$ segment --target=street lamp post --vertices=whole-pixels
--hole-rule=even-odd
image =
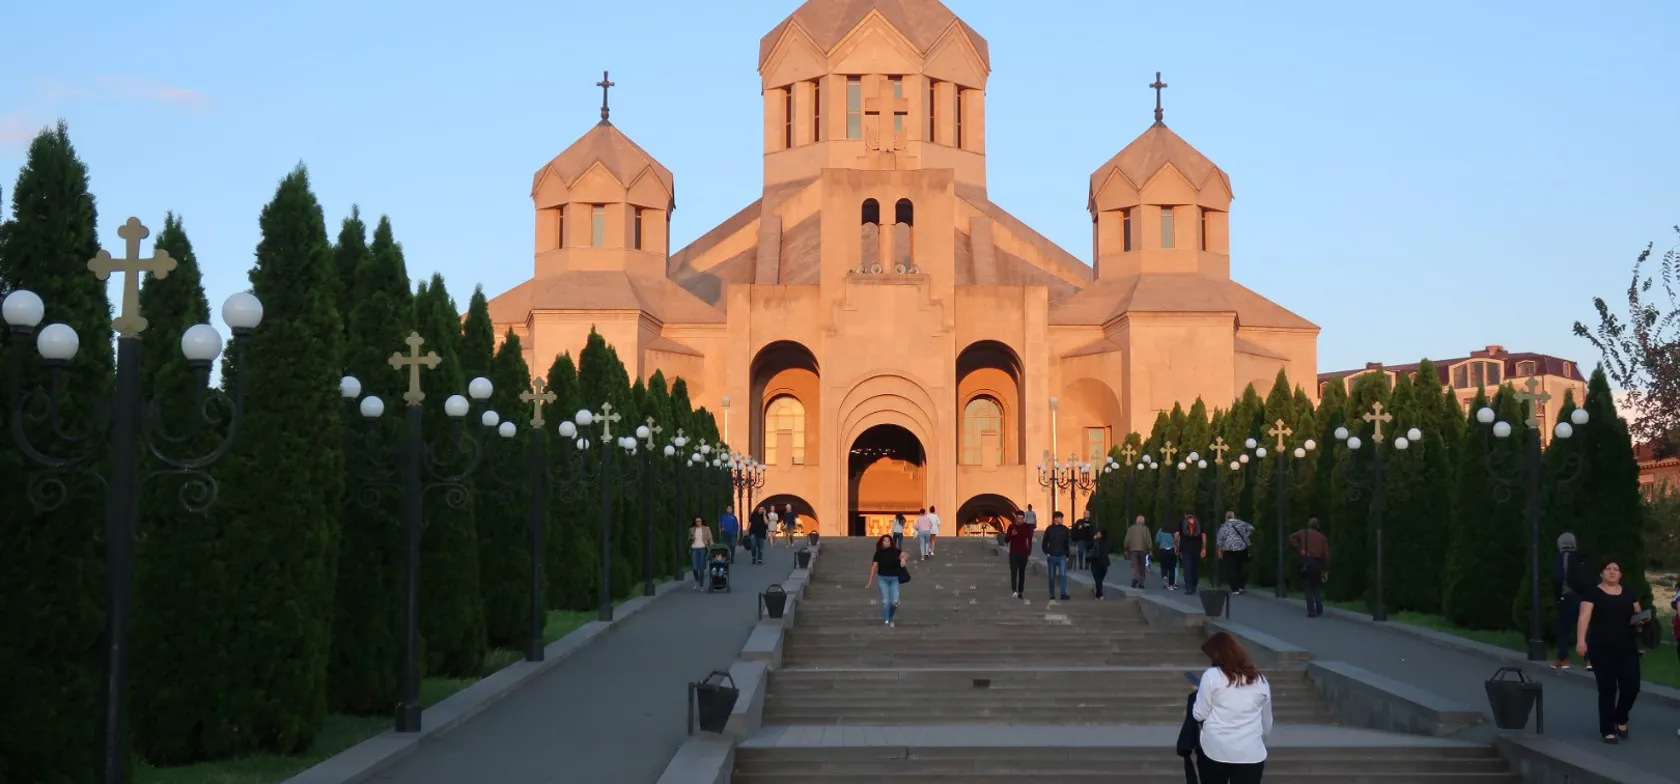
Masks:
[[[1393,420],[1380,401],[1374,401],[1370,410],[1360,418],[1373,426],[1371,437],[1373,444],[1371,467],[1363,472],[1344,468],[1344,478],[1348,486],[1348,498],[1357,500],[1369,492],[1371,518],[1375,534],[1375,591],[1372,617],[1374,622],[1386,622],[1388,618],[1385,595],[1386,542],[1385,521],[1386,504],[1385,500],[1384,443],[1387,438],[1383,432],[1383,426]],[[1394,448],[1403,451],[1422,438],[1422,431],[1414,427],[1392,441]],[[1358,451],[1362,445],[1361,438],[1351,435],[1347,427],[1338,427],[1334,432],[1335,439],[1344,443],[1350,451]]]
[[[1076,454],[1069,454],[1070,475],[1069,490],[1070,497],[1069,518],[1078,519],[1078,500],[1081,495],[1089,496],[1096,486],[1096,475],[1092,466],[1088,463],[1078,462]]]
[[[542,414],[543,406],[554,403],[558,395],[547,389],[544,378],[533,377],[530,389],[520,393],[520,400],[531,405],[530,430],[528,434],[528,488],[527,499],[530,552],[529,595],[529,633],[525,659],[533,663],[544,659],[543,633],[546,626],[547,612],[543,602],[545,535],[547,517],[548,477],[548,460],[546,454],[546,434],[543,429],[546,423]],[[503,433],[507,435],[509,423],[503,423]]]
[[[679,548],[679,555],[676,559],[674,579],[681,581],[684,562],[682,532],[688,527],[690,518],[687,513],[685,491],[685,475],[691,463],[685,450],[688,440],[683,429],[679,428],[668,444],[662,449],[665,456],[673,460],[672,466],[675,489],[675,506],[671,523],[675,528],[675,543]]]
[[[615,451],[633,452],[637,444],[635,436],[613,436],[612,426],[622,420],[622,415],[614,412],[610,401],[602,403],[599,414],[580,409],[574,420],[581,429],[598,423],[601,428],[601,471],[599,481],[601,498],[600,537],[600,570],[598,620],[611,623],[614,616],[611,563],[614,503],[617,487]]]
[[[1044,453],[1044,460],[1037,465],[1039,475],[1038,483],[1049,491],[1050,507],[1050,516],[1053,521],[1056,511],[1060,491],[1071,487],[1074,478],[1072,470],[1075,466],[1065,466],[1048,451]]]
[[[1528,404],[1524,447],[1517,465],[1510,465],[1506,453],[1501,450],[1488,450],[1487,468],[1495,484],[1495,498],[1501,503],[1509,501],[1515,489],[1522,488],[1525,496],[1525,513],[1529,531],[1529,565],[1530,597],[1527,657],[1529,661],[1543,661],[1547,659],[1546,643],[1542,637],[1541,622],[1540,557],[1541,478],[1542,464],[1538,411],[1552,399],[1550,393],[1538,391],[1539,379],[1529,378],[1525,389],[1513,393],[1517,399]],[[1565,489],[1580,477],[1584,463],[1577,454],[1570,453],[1558,475],[1553,477],[1554,488]],[[1570,422],[1558,422],[1553,431],[1556,439],[1572,438],[1574,427],[1587,425],[1591,417],[1586,409],[1578,408],[1571,411]],[[1476,412],[1477,421],[1483,425],[1492,425],[1492,434],[1500,440],[1511,436],[1512,427],[1508,422],[1496,421],[1496,411],[1484,406]]]
[[[642,495],[641,501],[644,530],[643,553],[644,596],[651,597],[656,593],[654,581],[654,530],[652,500],[653,474],[654,470],[653,457],[656,441],[663,428],[657,424],[653,417],[648,416],[643,425],[636,427],[636,439],[641,443],[642,469],[640,480]],[[667,446],[667,454],[674,450]]]
[[[1294,433],[1283,418],[1278,418],[1265,434],[1276,439],[1274,471],[1277,517],[1275,549],[1276,569],[1274,595],[1279,598],[1287,598],[1288,594],[1285,576],[1285,552],[1287,509],[1286,477],[1288,465],[1285,460],[1286,454],[1290,452],[1285,439]],[[1302,444],[1293,449],[1293,456],[1300,459],[1316,449],[1316,441],[1307,438]],[[1263,459],[1268,451],[1253,438],[1248,438],[1245,444],[1255,451],[1256,456]]]
[[[443,490],[446,505],[463,509],[469,502],[463,482],[475,472],[482,460],[482,430],[469,429],[464,423],[473,406],[465,396],[451,395],[444,403],[445,414],[457,423],[455,433],[443,443],[427,444],[423,432],[421,369],[435,369],[442,361],[435,352],[420,353],[425,340],[415,331],[405,340],[409,353],[395,352],[388,361],[394,370],[408,373],[408,386],[405,395],[404,432],[397,462],[400,466],[405,569],[404,590],[404,645],[402,659],[402,693],[395,711],[396,732],[420,732],[422,725],[420,698],[419,634],[422,509],[425,492]],[[349,459],[366,461],[367,467],[350,471],[364,484],[356,495],[368,503],[377,499],[379,489],[392,486],[389,476],[378,472],[390,463],[368,454],[345,456]],[[381,417],[386,409],[382,400],[370,395],[357,402],[358,412],[368,421]],[[493,384],[480,376],[468,384],[468,396],[481,404],[493,395]],[[354,376],[342,378],[339,391],[348,404],[360,396],[361,384]],[[488,429],[500,425],[496,411],[482,411],[480,421]]]
[[[1208,445],[1212,459],[1208,461],[1214,467],[1213,524],[1216,528],[1215,533],[1215,552],[1213,576],[1213,587],[1218,590],[1222,581],[1222,559],[1218,554],[1218,527],[1224,524],[1223,486],[1225,481],[1224,472],[1227,467],[1224,454],[1233,447],[1224,441],[1223,436],[1217,436],[1214,442]],[[1235,471],[1239,464],[1232,464],[1230,468]]]
[[[208,388],[211,364],[221,353],[224,341],[211,324],[194,325],[181,334],[180,347],[197,382],[193,419],[181,434],[167,430],[157,402],[143,402],[140,389],[141,335],[148,323],[139,310],[139,274],[145,270],[161,280],[177,263],[161,248],[150,258],[139,258],[140,241],[150,234],[137,218],[130,218],[117,232],[126,241],[126,257],[118,259],[102,248],[86,266],[101,281],[115,272],[126,273],[120,315],[111,322],[118,334],[116,381],[107,416],[85,433],[65,433],[61,416],[64,369],[77,353],[80,339],[71,326],[57,322],[35,330],[44,317],[44,304],[37,294],[23,289],[11,291],[0,305],[12,349],[8,372],[8,420],[14,446],[35,467],[26,485],[27,498],[37,514],[56,509],[70,497],[64,478],[75,473],[102,480],[106,493],[105,527],[106,599],[103,643],[98,763],[100,782],[122,783],[126,735],[127,646],[141,482],[174,475],[186,482],[180,501],[189,511],[202,512],[215,501],[218,485],[206,469],[225,455],[238,438],[243,418],[244,373],[238,372],[247,338],[262,320],[262,305],[251,293],[235,293],[222,305],[223,318],[233,335],[233,396]],[[198,456],[181,458],[170,453],[222,419],[207,414],[210,398],[228,408],[226,431],[217,446]],[[49,387],[25,390],[25,342],[32,337],[50,375]],[[59,441],[75,446],[78,452],[64,457],[42,449],[30,438],[27,423],[38,422]],[[142,476],[138,475],[139,450],[148,452],[165,467]],[[105,444],[109,471],[103,478],[89,465]]]

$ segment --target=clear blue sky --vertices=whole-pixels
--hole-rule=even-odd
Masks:
[[[988,131],[991,198],[1082,258],[1090,258],[1087,175],[1149,125],[1153,96],[1144,86],[1163,70],[1168,124],[1232,175],[1233,277],[1321,325],[1320,369],[1456,355],[1491,342],[1596,361],[1590,345],[1569,335],[1572,320],[1591,318],[1590,296],[1620,297],[1635,253],[1650,240],[1671,248],[1680,218],[1680,58],[1680,5],[1670,0],[1631,0],[1594,9],[1566,2],[1246,3],[947,0],[992,46]],[[113,1],[0,2],[0,186],[9,194],[28,131],[63,116],[91,172],[105,244],[118,248],[115,227],[131,213],[158,227],[166,209],[183,214],[214,303],[245,285],[262,205],[295,162],[307,162],[333,232],[354,203],[369,215],[390,214],[414,275],[442,271],[462,306],[476,282],[493,296],[531,274],[531,174],[598,120],[600,71],[612,69],[614,122],[676,173],[675,247],[680,247],[755,198],[761,186],[758,39],[798,5],[794,0],[647,0],[634,4],[512,0],[467,4],[437,0],[255,3],[155,0],[141,10]]]

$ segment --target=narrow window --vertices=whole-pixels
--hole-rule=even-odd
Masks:
[[[633,223],[633,248],[640,251],[643,247],[643,219],[644,213],[643,208],[638,207],[634,208]]]
[[[1086,427],[1088,461],[1094,468],[1101,465],[1107,452],[1107,443],[1108,427],[1103,427]]]
[[[1488,382],[1492,385],[1499,385],[1503,383],[1503,363],[1497,362],[1492,363],[1488,363]]]
[[[605,233],[605,206],[597,204],[591,206],[591,247],[599,248],[604,247]]]
[[[1131,251],[1135,249],[1133,226],[1133,210],[1129,209],[1121,210],[1123,222],[1123,251]]]
[[[904,114],[897,110],[898,102],[903,99],[903,76],[898,76],[890,76],[894,103],[893,110],[893,130],[895,137],[903,133]]]
[[[1469,388],[1468,373],[1466,365],[1459,365],[1451,368],[1451,377],[1453,389],[1464,389]]]
[[[852,140],[861,139],[862,135],[861,119],[862,109],[861,76],[848,76],[846,91],[846,128],[847,138]]]
[[[1208,249],[1207,237],[1208,229],[1208,210],[1204,208],[1200,210],[1199,239],[1199,243],[1198,248],[1204,251]]]
[[[790,148],[794,146],[794,90],[791,84],[784,92],[784,148]]]
[[[954,147],[960,149],[964,148],[964,125],[963,125],[965,102],[964,90],[958,85],[954,90]]]
[[[1470,370],[1470,383],[1472,387],[1480,387],[1485,386],[1487,382],[1484,371],[1486,364],[1478,362],[1471,365]]]
[[[558,217],[558,233],[557,248],[565,248],[567,235],[566,226],[566,212],[564,206],[559,206],[556,210]]]
[[[822,88],[821,79],[812,80],[812,142],[819,142],[823,139]]]
[[[924,140],[928,142],[936,142],[937,124],[937,112],[936,91],[937,81],[929,78],[926,101],[927,109],[927,125]]]
[[[1161,249],[1174,249],[1174,224],[1173,220],[1174,208],[1169,205],[1162,205],[1161,210]]]
[[[1517,375],[1520,377],[1526,377],[1535,375],[1536,364],[1532,361],[1522,361],[1517,364]]]

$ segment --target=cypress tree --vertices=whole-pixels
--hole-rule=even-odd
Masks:
[[[587,589],[588,580],[577,571],[589,560],[579,537],[585,536],[584,523],[579,513],[580,492],[585,483],[580,479],[587,473],[588,453],[577,449],[576,440],[557,439],[549,455],[550,464],[547,543],[545,575],[548,583],[549,606],[554,609],[579,609],[577,596]],[[560,422],[573,419],[582,406],[575,367],[569,353],[555,357],[547,375],[548,389],[556,395],[546,418],[558,428]],[[580,432],[578,439],[588,435]]]
[[[1370,512],[1373,491],[1368,488],[1352,489],[1348,480],[1356,478],[1369,482],[1374,458],[1373,427],[1362,419],[1379,402],[1392,413],[1393,409],[1389,382],[1383,373],[1365,373],[1357,377],[1343,408],[1346,428],[1364,442],[1359,451],[1347,450],[1345,445],[1338,446],[1334,459],[1343,466],[1332,482],[1332,496],[1328,501],[1334,526],[1326,529],[1331,545],[1333,569],[1325,590],[1327,597],[1334,600],[1371,602],[1373,596],[1375,569],[1375,533]],[[1391,422],[1385,428],[1384,458],[1393,457],[1392,439],[1398,423]],[[1384,524],[1388,533],[1385,545],[1393,545],[1394,539],[1391,514]]]
[[[365,224],[361,219],[358,206],[353,205],[350,216],[344,219],[337,242],[333,248],[334,263],[337,273],[338,284],[337,295],[338,309],[348,331],[349,316],[355,305],[356,274],[360,265],[369,255]]]
[[[485,624],[490,645],[519,650],[529,635],[529,602],[531,566],[528,464],[530,438],[546,437],[547,424],[540,431],[531,427],[532,408],[519,397],[531,391],[530,375],[518,337],[509,330],[495,354],[488,376],[496,386],[491,407],[519,428],[520,436],[514,440],[496,437],[489,447],[480,475],[488,478],[478,482],[476,522],[480,545],[480,586],[484,604]],[[467,337],[478,313],[488,323],[488,313],[481,293],[476,293],[469,310]],[[506,477],[501,487],[488,477]]]
[[[650,479],[653,489],[651,496],[654,503],[655,555],[654,567],[656,575],[669,575],[676,569],[679,549],[684,545],[681,539],[682,528],[676,515],[673,479],[677,460],[684,459],[679,453],[665,458],[663,449],[676,435],[676,425],[671,412],[668,386],[663,371],[656,370],[648,379],[645,398],[641,407],[645,416],[651,416],[662,429],[651,444],[655,454],[653,465],[654,474]]]
[[[220,662],[200,671],[223,671],[228,682],[217,704],[219,719],[205,721],[205,752],[218,757],[258,752],[297,753],[309,747],[326,715],[326,679],[337,572],[338,512],[343,482],[340,380],[342,327],[336,304],[337,281],[320,206],[310,188],[307,171],[300,165],[284,178],[259,218],[262,236],[250,276],[253,293],[264,303],[265,321],[248,341],[248,350],[238,368],[245,386],[245,428],[222,466],[222,530],[231,589],[224,595],[198,598],[221,605],[238,629],[207,649],[219,653]]]
[[[0,604],[0,617],[7,618],[0,642],[0,780],[54,784],[94,780],[98,714],[100,659],[104,596],[102,548],[104,498],[93,486],[67,479],[68,499],[54,511],[35,515],[26,496],[24,477],[40,467],[25,464],[13,449],[0,449],[0,474],[12,479],[0,486]],[[107,287],[89,272],[86,264],[98,251],[95,200],[87,190],[88,174],[62,122],[34,137],[12,193],[13,219],[0,230],[0,293],[25,288],[40,296],[45,306],[43,325],[61,321],[80,335],[80,350],[65,371],[63,410],[67,432],[85,432],[95,405],[109,397],[114,364]],[[23,389],[49,384],[49,376],[31,341],[8,341],[0,352],[9,367],[11,351],[24,352]],[[30,431],[36,443],[61,454],[67,449],[40,430]]]
[[[1279,419],[1298,434],[1285,438],[1287,448],[1293,448],[1311,428],[1298,420],[1291,388],[1285,372],[1280,369],[1262,407],[1255,437],[1259,445],[1267,450],[1267,457],[1259,459],[1259,465],[1254,474],[1255,515],[1248,521],[1255,526],[1250,549],[1249,578],[1259,585],[1276,585],[1278,578],[1276,560],[1276,540],[1279,523],[1275,471],[1279,462],[1275,452],[1277,439],[1267,434]],[[1285,508],[1285,512],[1293,518],[1305,518],[1300,508]],[[1285,457],[1286,470],[1293,472],[1298,468],[1292,457]],[[1287,478],[1284,492],[1288,492]]]
[[[423,507],[426,525],[423,535],[420,628],[426,644],[426,672],[445,677],[475,677],[481,674],[486,649],[485,615],[480,588],[479,545],[472,503],[457,507],[447,503],[444,493],[431,493]],[[448,293],[442,276],[435,273],[425,291],[415,299],[417,329],[426,342],[424,349],[435,350],[442,361],[436,369],[421,372],[426,399],[423,404],[426,439],[433,444],[454,443],[460,428],[481,429],[476,415],[470,413],[463,422],[450,419],[444,412],[444,403],[450,395],[465,394],[469,378],[463,373],[459,312]],[[450,449],[441,451],[447,461]]]
[[[623,434],[623,421],[613,427],[611,438],[603,437],[602,425],[598,422],[588,427],[587,435],[592,444],[578,465],[580,484],[574,508],[576,515],[574,538],[580,546],[575,555],[573,565],[582,582],[570,605],[571,609],[585,611],[599,607],[601,500],[602,462],[616,446],[613,441]],[[622,413],[621,397],[615,395],[613,366],[616,362],[603,338],[592,329],[578,358],[578,384],[580,407],[600,415],[606,402]]]
[[[1309,516],[1318,516],[1324,531],[1332,531],[1340,524],[1335,515],[1337,494],[1344,492],[1340,483],[1338,467],[1341,456],[1338,451],[1346,448],[1335,439],[1336,428],[1347,426],[1347,388],[1342,378],[1335,378],[1323,384],[1320,400],[1316,410],[1315,425],[1321,458],[1316,462],[1314,482],[1314,499]],[[1297,529],[1304,527],[1305,518]]]
[[[204,567],[225,561],[220,522],[213,517],[186,510],[177,499],[178,486],[164,481],[142,485],[141,530],[145,538],[136,553],[134,619],[131,653],[130,710],[133,742],[144,758],[155,763],[186,764],[206,757],[200,734],[207,709],[219,698],[221,674],[195,658],[196,640],[218,639],[233,629],[224,609],[202,599],[225,592],[227,575],[221,569]],[[179,348],[181,335],[189,326],[209,322],[209,310],[193,248],[177,216],[168,214],[155,244],[178,262],[166,278],[147,277],[140,290],[140,306],[149,323],[142,342],[141,391],[169,432],[184,433],[198,414],[196,380]],[[203,455],[214,448],[220,436],[205,432],[171,452],[180,456]],[[141,474],[165,467],[146,453],[142,460]]]
[[[1425,359],[1414,377],[1398,383],[1391,399],[1394,408],[1393,435],[1397,437],[1416,427],[1423,438],[1410,443],[1407,450],[1387,452],[1387,542],[1389,594],[1389,609],[1437,614],[1441,612],[1442,570],[1452,509],[1453,467],[1450,458],[1450,430],[1440,422],[1441,383],[1432,363]]]
[[[400,665],[402,650],[402,582],[404,575],[400,497],[390,493],[364,499],[351,476],[339,513],[342,533],[336,584],[332,650],[329,662],[329,706],[335,711],[365,715],[388,714],[400,698]],[[387,407],[381,419],[369,423],[356,415],[352,430],[367,437],[356,441],[395,451],[402,441],[402,411],[408,376],[391,368],[389,356],[406,348],[404,341],[414,329],[414,303],[402,247],[396,242],[389,218],[382,216],[376,225],[370,250],[358,260],[351,282],[351,309],[347,314],[344,373],[358,378],[365,396],[378,396]],[[361,244],[362,223],[355,212],[343,222],[339,250]]]
[[[1146,516],[1147,521],[1155,528],[1171,528],[1173,523],[1165,519],[1163,485],[1165,480],[1160,467],[1166,459],[1161,449],[1171,437],[1171,419],[1168,411],[1158,411],[1156,419],[1152,424],[1149,437],[1144,441],[1145,452],[1153,459],[1152,467],[1140,474],[1135,487],[1134,508]]]
[[[1443,609],[1449,620],[1464,628],[1497,630],[1511,627],[1511,605],[1490,598],[1510,595],[1522,585],[1526,561],[1523,490],[1519,485],[1496,491],[1487,463],[1515,470],[1521,463],[1525,425],[1523,407],[1506,386],[1496,395],[1491,405],[1499,419],[1511,424],[1511,435],[1503,440],[1493,436],[1493,426],[1474,424],[1475,412],[1489,403],[1481,392],[1471,406],[1465,440],[1459,455],[1457,494],[1444,579]]]
[[[1652,607],[1652,591],[1646,576],[1648,559],[1642,499],[1638,483],[1638,469],[1628,423],[1618,416],[1605,372],[1601,365],[1590,377],[1584,407],[1589,415],[1589,423],[1575,428],[1571,441],[1581,452],[1585,467],[1574,492],[1577,498],[1588,499],[1594,511],[1596,525],[1587,530],[1581,545],[1590,555],[1622,558],[1623,584],[1639,596],[1643,607]]]
[[[668,404],[674,426],[682,429],[689,442],[684,450],[690,455],[694,454],[699,442],[698,429],[695,425],[694,415],[685,378],[678,377],[671,384]],[[699,513],[701,506],[698,502],[698,485],[699,469],[690,462],[679,469],[682,473],[679,481],[684,483],[681,498],[682,506],[676,509],[679,527],[685,531],[695,515]],[[685,542],[679,545],[678,557],[686,559],[687,547]],[[686,456],[679,454],[679,460],[687,460]]]
[[[634,485],[636,457],[621,449],[613,453],[615,482],[614,523],[614,536],[612,585],[614,598],[626,598],[639,591],[641,570],[639,566],[642,551],[642,524],[639,508],[640,495]],[[609,352],[612,362],[612,388],[615,395],[614,410],[624,417],[613,429],[615,435],[632,436],[641,417],[636,404],[636,393],[616,349],[609,344]]]

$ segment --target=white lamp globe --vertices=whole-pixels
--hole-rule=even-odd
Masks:
[[[1245,454],[1240,454],[1238,460],[1239,464],[1246,464],[1250,461],[1249,455]]]
[[[476,377],[469,382],[468,389],[468,395],[474,400],[482,401],[488,399],[492,396],[494,389],[494,385],[489,379],[482,377]]]
[[[487,410],[481,414],[481,423],[486,427],[497,427],[500,422],[499,414],[493,410]]]
[[[651,435],[649,428],[645,425],[641,425],[636,428],[635,434],[638,439],[647,440]]]
[[[667,457],[673,456],[676,452],[676,447],[668,444],[663,449],[663,454]]]
[[[1307,455],[1307,450],[1303,447],[1296,447],[1293,453],[1294,457],[1299,458],[1303,458]]]
[[[1140,471],[1144,470],[1148,467],[1146,463],[1141,462],[1137,464],[1136,469]]]
[[[1240,462],[1234,460],[1230,463],[1229,468],[1230,470],[1235,471],[1240,470],[1241,466]]]
[[[236,331],[256,328],[262,321],[264,310],[260,301],[251,292],[237,292],[226,299],[222,307],[222,317],[227,326]]]
[[[1208,467],[1208,463],[1205,459],[1203,460],[1198,460],[1197,465],[1198,469],[1204,469]]]
[[[1359,437],[1355,436],[1356,437],[1350,437],[1347,441],[1347,445],[1350,450],[1356,450],[1360,449],[1363,443]]]
[[[701,458],[699,454],[695,453],[690,455],[689,462],[696,464],[700,462]]]
[[[0,315],[9,326],[33,328],[44,318],[44,303],[38,295],[31,291],[22,288],[9,293],[0,304]]]
[[[189,361],[207,363],[215,360],[221,354],[223,342],[221,337],[214,327],[208,324],[197,324],[184,331],[180,340],[180,347],[183,354]]]
[[[702,444],[700,448],[700,454],[705,455],[709,455],[712,450],[711,446],[708,444]]]
[[[517,433],[517,426],[512,422],[501,422],[497,429],[499,435],[504,438],[513,438]]]
[[[1512,431],[1512,427],[1508,422],[1501,421],[1494,424],[1493,432],[1496,437],[1501,439],[1509,437]]]
[[[1177,470],[1184,471],[1187,465],[1183,462],[1179,462],[1176,466]]]
[[[359,404],[359,412],[364,418],[373,419],[379,418],[384,412],[385,406],[381,398],[371,395],[362,399]]]
[[[1350,434],[1347,428],[1339,425],[1335,430],[1333,434],[1336,440],[1341,441],[1346,441]]]
[[[341,378],[340,385],[340,393],[342,398],[349,399],[354,399],[361,396],[362,388],[361,382],[356,377],[347,375]]]
[[[1149,465],[1151,470],[1159,470],[1159,464],[1152,461]]]
[[[672,439],[672,444],[679,449],[684,448],[688,442],[688,440],[686,436],[680,434]]]
[[[1402,436],[1395,439],[1394,444],[1395,448],[1402,451],[1407,450],[1410,444],[1410,440],[1403,436]]]
[[[452,418],[460,418],[465,416],[469,410],[469,404],[466,398],[460,395],[453,395],[446,399],[444,406],[446,415]]]
[[[73,358],[79,349],[79,337],[73,328],[64,323],[54,323],[42,328],[37,334],[36,339],[37,349],[43,358],[52,361],[67,361]]]
[[[1560,439],[1569,439],[1573,434],[1573,426],[1568,422],[1558,422],[1554,429],[1554,435]]]
[[[587,427],[591,425],[593,421],[593,414],[587,409],[581,409],[574,415],[574,421],[577,427]]]
[[[558,432],[561,437],[569,439],[575,438],[577,434],[577,427],[572,421],[562,421],[558,426]]]
[[[1315,451],[1317,445],[1315,440],[1311,439],[1307,439],[1304,443],[1303,446],[1306,451]]]
[[[588,449],[590,443],[588,439],[584,438],[578,438],[574,444],[575,448],[581,451]]]
[[[1187,461],[1192,463],[1199,462],[1199,454],[1195,451],[1191,451],[1187,457]]]
[[[1267,455],[1267,449],[1264,447],[1257,447],[1255,450],[1256,456],[1260,458],[1265,458]]]
[[[1420,430],[1414,427],[1409,429],[1406,434],[1407,439],[1412,442],[1416,442],[1421,440],[1422,434]]]
[[[1257,446],[1257,440],[1251,437],[1245,440],[1245,447],[1249,449],[1255,449]]]
[[[1579,426],[1587,424],[1590,419],[1590,413],[1584,408],[1577,408],[1572,411],[1570,415],[1570,420],[1574,425]]]
[[[1495,417],[1495,412],[1489,407],[1484,407],[1477,410],[1476,415],[1477,421],[1482,424],[1488,424],[1494,421]]]

